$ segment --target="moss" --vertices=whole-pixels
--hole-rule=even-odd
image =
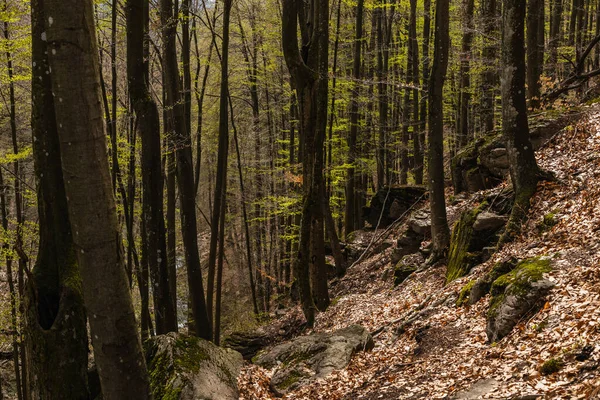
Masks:
[[[488,317],[495,317],[498,308],[502,303],[506,295],[521,295],[527,292],[531,287],[531,283],[539,280],[543,278],[543,274],[551,270],[549,259],[541,257],[536,257],[520,261],[513,270],[500,276],[493,281],[490,292],[492,296],[488,312]]]
[[[540,257],[526,259],[518,263],[516,267],[510,272],[499,277],[492,283],[491,292],[493,296],[504,292],[509,285],[512,285],[511,290],[513,294],[520,294],[527,290],[530,287],[531,283],[542,279],[544,273],[549,272],[551,269],[549,259]]]
[[[561,360],[554,358],[552,358],[546,361],[540,366],[539,371],[542,375],[549,375],[559,371],[563,366],[563,362]]]
[[[305,376],[298,372],[294,370],[289,373],[285,380],[276,385],[277,388],[281,390],[285,390],[305,377]]]
[[[460,307],[468,302],[471,290],[474,285],[476,281],[474,280],[470,280],[461,290],[459,294],[458,298],[456,302],[456,305]]]
[[[148,366],[152,396],[156,400],[178,400],[180,396],[182,389],[181,385],[175,385],[175,378],[172,364],[167,353],[154,356]]]
[[[557,214],[558,210],[552,210],[554,211],[548,213],[544,215],[542,220],[537,226],[539,231],[542,232],[547,231],[558,223]]]
[[[347,243],[351,243],[355,241],[356,237],[356,231],[355,231],[348,233],[345,237],[345,239]]]
[[[200,344],[199,339],[191,337],[182,336],[177,339],[174,346],[176,350],[176,354],[174,362],[177,368],[187,372],[198,372],[202,362],[209,359],[209,356]]]
[[[478,258],[476,254],[469,252],[471,245],[473,233],[473,226],[477,217],[487,205],[487,202],[482,202],[479,206],[469,211],[463,212],[459,220],[455,225],[452,232],[448,261],[448,265],[446,275],[446,284],[465,275],[477,262]]]

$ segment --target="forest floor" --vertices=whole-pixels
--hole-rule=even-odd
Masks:
[[[444,285],[445,266],[441,265],[413,275],[394,289],[393,278],[381,279],[388,267],[391,248],[367,258],[349,270],[347,275],[332,288],[333,305],[316,318],[314,332],[328,332],[353,324],[360,324],[373,331],[403,317],[408,311],[429,305],[439,299],[448,297],[449,301],[432,307],[397,337],[393,323],[375,338],[375,349],[355,355],[347,368],[333,373],[326,378],[287,394],[284,399],[321,399],[516,398],[529,395],[538,395],[544,398],[600,398],[600,105],[585,108],[577,122],[558,133],[537,155],[539,166],[555,173],[558,181],[540,184],[521,236],[473,270],[469,276]],[[544,255],[552,257],[553,270],[545,277],[556,284],[542,310],[529,319],[521,321],[505,339],[491,345],[486,342],[486,319],[489,296],[470,307],[457,307],[452,300],[469,280],[479,278],[496,263],[510,257],[523,258]],[[248,363],[239,378],[241,399],[275,399],[269,388],[270,371]],[[546,376],[540,375],[539,366],[551,358],[561,359],[563,366],[559,372]],[[588,361],[579,363],[574,357],[575,351],[589,344],[597,347]],[[450,222],[454,221],[462,209],[475,205],[468,199],[449,207]],[[546,214],[553,212],[559,223],[542,233],[538,227]],[[300,312],[297,306],[281,319],[299,318]],[[401,225],[396,232],[398,236],[406,227]]]

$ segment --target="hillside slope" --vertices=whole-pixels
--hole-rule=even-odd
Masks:
[[[365,259],[348,271],[348,275],[332,288],[334,305],[317,317],[314,331],[331,331],[356,322],[374,331],[395,321],[375,337],[375,348],[370,352],[357,354],[346,369],[335,372],[327,378],[288,394],[285,399],[396,399],[425,398],[511,398],[528,395],[537,395],[547,398],[594,398],[600,391],[600,349],[596,349],[589,360],[580,363],[573,355],[586,345],[598,346],[600,335],[600,106],[591,106],[582,113],[575,124],[561,131],[537,155],[540,166],[555,173],[559,181],[540,184],[521,236],[473,270],[468,276],[444,286],[445,265],[439,266],[414,274],[395,289],[390,279],[381,279],[389,265],[390,249]],[[489,297],[470,307],[456,307],[455,301],[459,291],[469,280],[481,276],[497,262],[513,257],[520,259],[544,255],[552,257],[553,270],[545,277],[556,284],[541,312],[519,323],[509,336],[494,344],[488,345],[485,330]],[[238,380],[243,399],[274,399],[268,388],[270,372],[248,363]],[[425,311],[397,337],[395,329],[415,307]],[[544,376],[539,373],[540,365],[552,358],[559,360],[562,367],[559,372]],[[449,207],[450,221],[456,220],[459,211],[467,207],[472,200],[468,199]],[[537,228],[548,213],[555,214],[557,223],[545,232]]]

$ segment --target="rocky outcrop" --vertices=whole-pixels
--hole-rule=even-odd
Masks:
[[[372,337],[364,327],[357,325],[353,325],[331,333],[320,333],[299,337],[289,342],[278,345],[269,350],[259,353],[252,362],[269,369],[275,368],[271,381],[270,387],[276,395],[282,396],[288,392],[311,382],[317,379],[325,377],[335,370],[341,369],[347,366],[353,354],[359,351],[371,350],[374,345]]]
[[[214,400],[238,400],[237,378],[243,363],[242,355],[234,350],[221,348],[208,341],[195,337],[190,337],[175,333],[171,333],[164,335],[156,336],[146,342],[148,366],[152,393],[155,400],[193,400],[197,399]]]
[[[474,192],[495,187],[505,180],[509,172],[509,166],[506,148],[501,132],[495,131],[474,140],[457,153],[452,160],[451,170],[455,193],[460,193],[465,191]],[[542,146],[555,134],[571,123],[576,115],[575,111],[557,114],[550,111],[537,115],[529,120],[530,131],[530,140],[535,151]]]
[[[484,260],[484,256],[489,257],[488,252],[483,250],[497,243],[498,238],[497,234],[507,221],[507,217],[499,215],[489,211],[483,211],[487,206],[487,202],[483,202],[480,206],[462,213],[460,218],[453,228],[450,245],[446,278],[446,282],[450,282],[465,275],[470,269]]]
[[[425,199],[426,188],[422,186],[399,186],[397,187],[385,187],[378,190],[371,200],[368,207],[363,207],[363,215],[365,219],[373,228],[377,226],[383,228],[388,226],[399,218],[416,203]]]
[[[519,262],[512,271],[497,278],[492,284],[490,292],[492,296],[487,316],[487,326],[486,331],[489,342],[495,342],[508,335],[515,325],[527,314],[537,312],[543,304],[543,299],[554,285],[551,281],[544,279],[543,274],[551,270],[549,259],[541,257],[528,259]]]
[[[269,338],[266,334],[256,331],[252,332],[234,332],[223,340],[223,346],[234,350],[240,353],[245,360],[249,360],[257,354],[262,349],[269,344]]]
[[[417,235],[423,238],[428,238],[431,234],[431,218],[429,210],[422,209],[414,213],[410,218],[408,222],[409,229]]]
[[[396,241],[396,245],[392,251],[391,257],[391,261],[393,265],[397,264],[404,256],[411,254],[417,253],[421,245],[422,237],[421,237],[409,229],[405,234]]]

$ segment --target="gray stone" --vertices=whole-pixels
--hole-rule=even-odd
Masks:
[[[195,337],[191,337],[175,333],[171,333],[164,335],[157,336],[147,341],[147,361],[151,383],[151,387],[154,399],[205,400],[234,400],[239,398],[237,379],[243,363],[242,355],[236,351],[231,349],[221,348],[208,341]]]
[[[489,342],[495,342],[508,335],[513,328],[521,319],[526,313],[537,311],[541,305],[540,301],[550,290],[555,285],[550,281],[545,279],[541,279],[530,283],[528,288],[524,289],[513,284],[508,286],[503,296],[495,298],[498,304],[494,304],[488,314],[487,327],[486,331]]]
[[[330,333],[320,333],[299,337],[289,342],[278,345],[264,352],[258,354],[253,360],[256,364],[269,369],[275,368],[271,381],[271,388],[276,395],[282,396],[290,391],[310,383],[317,379],[325,377],[335,370],[341,369],[347,366],[353,354],[359,351],[371,350],[374,345],[372,337],[364,327],[357,325],[352,325],[346,328]]]
[[[431,232],[431,220],[430,213],[424,210],[420,210],[412,215],[408,223],[410,229],[417,234],[425,237],[430,236]]]
[[[269,339],[267,335],[258,331],[253,332],[234,332],[223,340],[223,346],[237,351],[242,354],[244,359],[248,360],[255,356],[257,352],[264,348],[269,343]],[[278,316],[286,315],[286,310],[275,310],[275,315]]]
[[[371,199],[368,207],[363,207],[363,216],[368,223],[374,228],[377,226],[383,228],[388,226],[402,216],[408,210],[421,200],[425,200],[426,188],[423,186],[413,186],[407,185],[403,186],[384,187],[378,190]]]
[[[473,226],[473,230],[476,232],[489,231],[495,231],[499,229],[507,223],[508,217],[499,215],[488,211],[483,212],[479,213]]]

